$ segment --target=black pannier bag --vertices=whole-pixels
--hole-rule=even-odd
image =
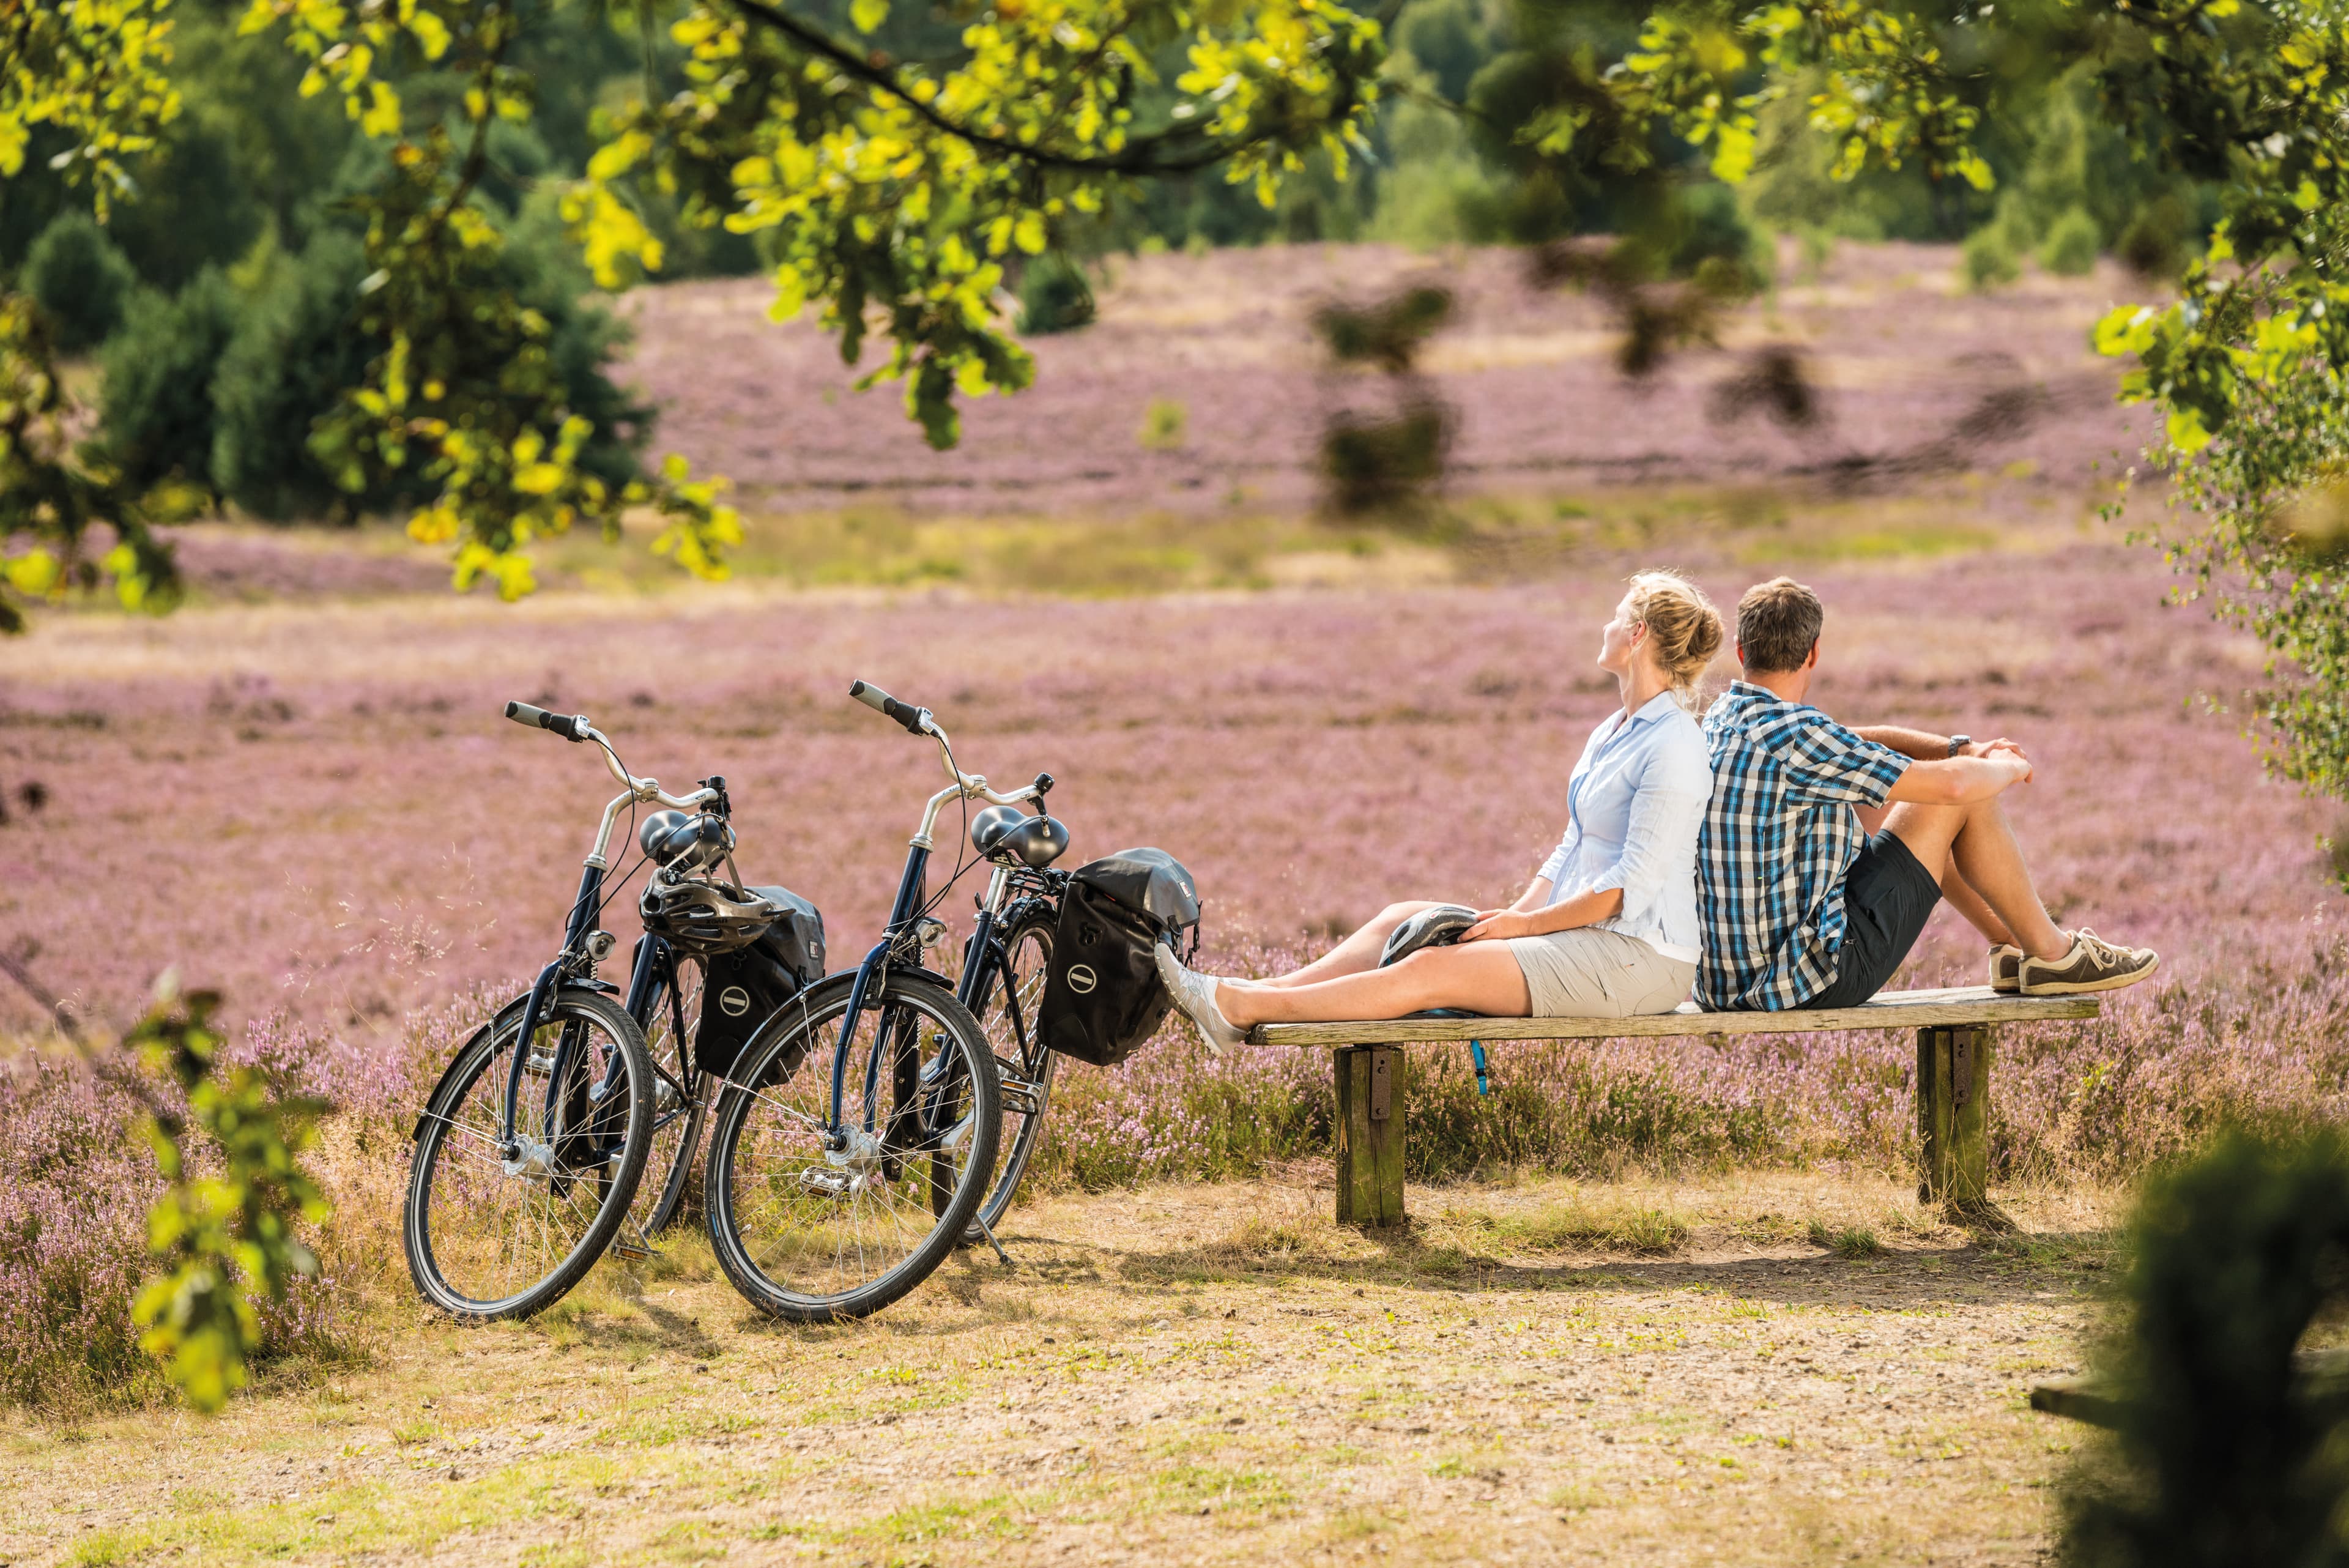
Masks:
[[[694,1044],[695,1064],[703,1072],[723,1076],[730,1073],[741,1047],[779,1008],[824,976],[825,951],[822,915],[810,901],[780,887],[746,888],[751,894],[784,907],[785,911],[750,945],[709,956],[699,1027]]]
[[[1157,848],[1136,848],[1106,857],[1074,869],[1062,901],[1037,1027],[1042,1042],[1053,1051],[1101,1066],[1119,1064],[1157,1031],[1173,1001],[1156,970],[1153,949],[1163,938],[1174,940],[1178,956],[1186,956],[1182,935],[1187,930],[1189,952],[1195,952],[1200,908],[1192,877],[1176,860]]]

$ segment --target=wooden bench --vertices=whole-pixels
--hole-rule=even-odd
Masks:
[[[1917,1045],[1918,1122],[1922,1145],[1920,1196],[1961,1218],[1988,1216],[1986,1117],[1993,1028],[2001,1023],[2089,1018],[2100,1011],[2096,996],[2002,996],[1984,986],[1882,992],[1859,1008],[1795,1012],[1702,1012],[1687,1003],[1673,1013],[1617,1019],[1421,1017],[1373,1022],[1258,1024],[1250,1033],[1253,1044],[1333,1048],[1337,1130],[1336,1213],[1340,1224],[1385,1225],[1403,1220],[1403,1147],[1405,1114],[1399,1066],[1399,1049],[1408,1044],[1699,1036],[1718,1040],[1733,1034],[1785,1034],[1869,1029],[1914,1029]]]

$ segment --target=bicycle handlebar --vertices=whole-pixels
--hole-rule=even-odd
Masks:
[[[629,775],[608,739],[592,726],[585,715],[557,715],[523,702],[508,701],[503,715],[516,722],[557,733],[574,742],[595,742],[605,759],[607,769],[625,792],[607,804],[595,844],[587,864],[602,867],[618,811],[634,804],[657,804],[676,810],[693,811],[723,798],[721,790],[706,786],[680,797],[661,789],[655,779]]]
[[[514,722],[554,732],[575,743],[585,742],[589,726],[585,715],[557,715],[527,703],[511,701],[505,704],[504,716]]]
[[[918,735],[932,732],[927,711],[912,704],[902,702],[871,683],[859,680],[853,682],[849,691],[852,698],[885,714],[912,733]]]

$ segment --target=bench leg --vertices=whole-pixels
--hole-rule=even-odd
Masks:
[[[1404,1113],[1400,1048],[1391,1045],[1341,1047],[1333,1053],[1336,1120],[1336,1220],[1339,1224],[1376,1226],[1400,1223],[1403,1218],[1403,1142]]]
[[[1987,1107],[1992,1034],[1987,1026],[1921,1029],[1917,1033],[1917,1106],[1921,1150],[1920,1200],[1940,1204],[1954,1217],[1995,1214],[1987,1200]]]

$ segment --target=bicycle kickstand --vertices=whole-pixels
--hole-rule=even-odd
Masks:
[[[1015,1268],[1014,1263],[997,1238],[982,1214],[974,1214],[974,1220],[1003,1265],[1008,1269]]]

